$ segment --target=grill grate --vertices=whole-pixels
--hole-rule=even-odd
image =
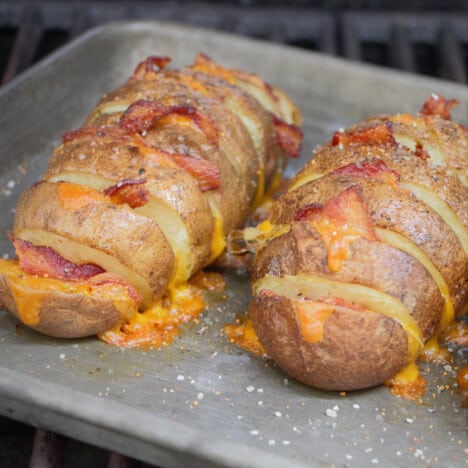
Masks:
[[[90,27],[110,21],[129,19],[153,19],[173,21],[222,30],[283,43],[345,57],[354,60],[364,61],[418,73],[441,77],[460,83],[467,83],[468,67],[468,13],[425,12],[425,13],[352,11],[336,12],[303,8],[273,7],[255,7],[245,8],[225,5],[191,4],[189,9],[186,5],[171,2],[153,3],[132,2],[108,3],[63,3],[46,1],[38,4],[6,3],[0,5],[0,74],[3,84],[53,50]]]
[[[427,75],[436,76],[460,83],[468,83],[468,12],[436,12],[342,11],[338,12],[305,8],[287,8],[282,6],[240,7],[218,4],[190,3],[190,7],[173,2],[144,3],[140,2],[70,2],[46,1],[32,4],[10,1],[0,3],[0,83],[5,83],[43,57],[91,27],[111,21],[130,19],[151,19],[172,21],[221,30],[282,43],[343,57],[357,61],[362,61]],[[0,417],[0,466],[10,468],[29,465],[34,467],[61,466],[73,467],[88,466],[115,468],[150,467],[134,460],[49,433],[40,428],[35,431],[29,426]]]

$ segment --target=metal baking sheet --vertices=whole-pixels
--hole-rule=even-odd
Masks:
[[[0,311],[0,413],[162,466],[292,467],[297,466],[463,466],[467,461],[466,409],[461,409],[452,366],[422,366],[431,386],[422,405],[393,397],[385,387],[343,395],[310,389],[288,378],[271,363],[249,356],[220,337],[220,328],[245,309],[250,295],[248,276],[229,276],[228,299],[212,305],[198,324],[190,325],[173,345],[156,351],[121,350],[92,339],[66,341],[45,337],[27,329]],[[39,177],[51,152],[64,130],[78,127],[99,96],[125,80],[139,60],[149,54],[170,55],[177,65],[191,63],[196,52],[205,52],[224,64],[259,73],[265,79],[284,88],[299,104],[304,115],[305,141],[302,162],[311,154],[314,145],[326,139],[335,128],[377,113],[416,112],[429,93],[438,92],[461,101],[454,117],[468,124],[468,89],[449,83],[352,63],[301,50],[193,28],[153,22],[112,24],[92,30],[0,90],[0,255],[13,254],[4,234],[11,228],[14,207],[19,193]],[[461,351],[456,355],[459,362],[467,357]],[[291,167],[294,172],[301,160]]]

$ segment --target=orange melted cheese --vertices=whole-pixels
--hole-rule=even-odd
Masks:
[[[134,315],[130,319],[119,324],[112,329],[98,335],[99,339],[109,344],[127,348],[156,348],[170,344],[179,334],[181,325],[196,320],[206,306],[203,290],[218,291],[224,289],[224,280],[217,274],[199,272],[196,277],[195,284],[187,283],[171,288],[168,295],[148,308]]]
[[[240,323],[234,324],[229,324],[223,327],[222,332],[227,337],[230,342],[252,354],[258,356],[263,357],[268,356],[256,333],[250,318],[246,317],[237,321]]]
[[[0,272],[7,280],[15,305],[18,318],[25,324],[33,327],[39,324],[40,316],[40,310],[45,300],[53,293],[87,296],[95,295],[104,299],[111,300],[123,317],[130,317],[136,313],[138,305],[136,301],[131,298],[125,285],[110,282],[101,284],[91,284],[87,282],[70,282],[27,274],[20,269],[17,261],[0,259]]]
[[[309,301],[304,302],[300,301],[295,301],[295,307],[303,338],[309,343],[313,344],[322,341],[324,333],[324,327],[326,319],[334,312],[334,307],[319,302]]]
[[[326,219],[322,219],[313,223],[315,228],[319,233],[327,248],[328,256],[328,266],[331,271],[336,272],[340,270],[343,261],[347,259],[350,244],[359,238],[364,237],[363,232],[348,225],[339,225],[332,223]]]
[[[385,383],[385,385],[389,386],[391,393],[402,398],[415,401],[420,400],[423,396],[427,387],[427,382],[419,373],[418,367],[415,363],[411,363],[394,376],[394,377]]]
[[[431,363],[445,363],[452,362],[453,358],[450,352],[446,348],[441,347],[437,336],[434,336],[426,342],[422,351],[418,358],[421,361]]]
[[[57,189],[60,201],[64,209],[72,211],[79,210],[90,204],[103,203],[108,202],[109,198],[101,192],[85,186],[67,182],[62,182],[58,184]]]

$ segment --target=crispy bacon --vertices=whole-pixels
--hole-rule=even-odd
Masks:
[[[95,286],[99,286],[116,284],[117,285],[124,286],[126,289],[129,297],[139,304],[143,301],[143,297],[141,293],[133,287],[133,286],[120,276],[112,273],[107,272],[103,272],[96,275],[88,279],[88,283]]]
[[[450,112],[452,108],[459,104],[459,101],[455,99],[448,100],[443,96],[436,94],[432,94],[425,102],[423,106],[420,111],[420,114],[427,116],[432,116],[436,115],[445,120],[451,120]]]
[[[302,131],[298,126],[287,123],[273,114],[271,113],[275,130],[277,142],[286,152],[290,157],[294,158],[298,158],[300,153],[302,142],[303,135]]]
[[[223,67],[218,64],[208,56],[205,54],[201,53],[196,56],[194,65],[191,68],[196,71],[198,71],[212,75],[220,77],[233,84],[237,82],[234,74],[229,70]]]
[[[96,138],[106,138],[111,139],[118,142],[128,142],[132,140],[132,136],[123,128],[106,126],[88,126],[86,127],[82,127],[76,130],[74,130],[63,133],[62,138],[63,143],[68,143],[77,139],[89,137]]]
[[[129,80],[129,82],[147,79],[152,77],[152,75],[165,68],[172,60],[170,57],[164,56],[149,56],[144,60],[137,65],[133,74]]]
[[[376,178],[381,179],[390,185],[395,186],[400,180],[400,175],[395,171],[388,168],[384,161],[378,158],[376,158],[369,161],[352,163],[348,165],[335,169],[332,173],[342,175],[358,177]]]
[[[162,106],[158,101],[142,100],[138,100],[129,107],[122,116],[119,123],[120,127],[132,133],[141,133],[149,129],[154,125],[162,118],[171,115],[177,115],[189,118],[205,135],[211,144],[217,147],[218,141],[218,131],[212,120],[205,114],[201,112],[196,108],[190,105],[172,106]]]
[[[171,159],[173,159],[176,164],[187,172],[193,177],[194,177],[199,187],[202,192],[218,189],[221,184],[221,174],[219,169],[213,162],[202,159],[198,159],[190,156],[174,153],[176,154],[170,154]]]
[[[44,246],[37,246],[29,242],[10,236],[15,248],[19,261],[19,266],[24,272],[35,275],[70,281],[82,281],[104,272],[102,268],[94,264],[90,263],[78,265],[67,260],[50,247]]]
[[[390,123],[382,123],[372,127],[364,129],[350,130],[342,132],[338,131],[333,134],[332,141],[332,146],[336,146],[341,145],[345,147],[358,144],[373,145],[388,145],[396,146],[396,141],[393,135]]]
[[[417,142],[416,145],[416,149],[415,147],[414,153],[417,157],[423,160],[426,160],[430,158],[429,154],[427,152],[423,147],[421,143]]]
[[[377,240],[378,238],[374,228],[373,222],[368,213],[366,205],[362,195],[362,190],[358,185],[353,185],[325,203],[321,210],[317,206],[303,209],[299,214],[302,221],[310,222],[320,235],[327,248],[328,254],[328,265],[331,271],[340,271],[342,262],[347,259],[349,246],[353,241],[359,238],[364,238],[370,240]]]
[[[104,194],[110,197],[113,202],[119,204],[127,204],[132,208],[136,208],[145,205],[149,200],[149,194],[145,186],[146,182],[146,179],[123,179],[116,184],[109,187],[103,191]]]
[[[296,221],[306,221],[310,219],[314,216],[322,212],[323,206],[323,205],[313,202],[315,203],[308,204],[300,209],[295,218]]]

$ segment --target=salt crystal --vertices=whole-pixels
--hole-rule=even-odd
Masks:
[[[250,384],[247,388],[246,386],[246,391],[250,393],[254,391],[255,389],[255,387],[251,385]]]
[[[177,377],[177,380],[180,381],[184,381],[185,379],[184,375],[179,374]]]
[[[335,418],[337,417],[337,412],[335,410],[331,409],[327,409],[326,412],[326,414],[328,417]]]

